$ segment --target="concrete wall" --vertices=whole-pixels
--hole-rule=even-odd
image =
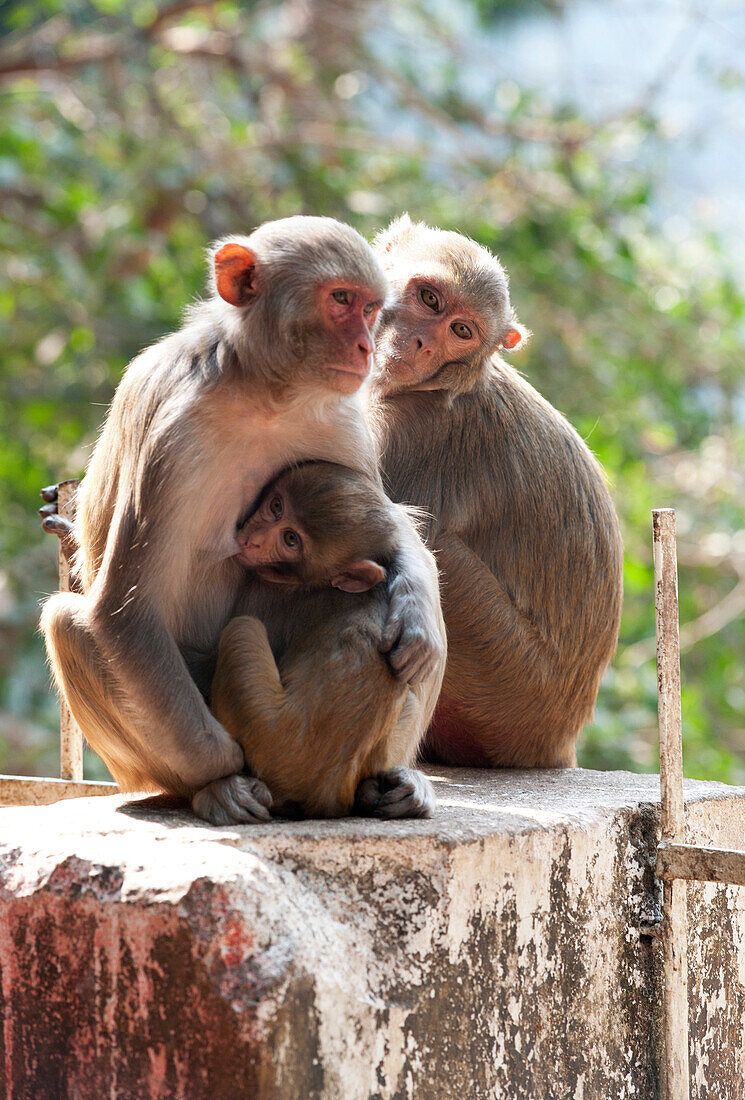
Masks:
[[[659,914],[653,869],[659,787],[656,777],[582,771],[486,772],[434,770],[440,805],[433,821],[390,824],[362,821],[280,823],[254,828],[211,829],[154,800],[90,799],[0,812],[0,960],[3,1013],[0,1087],[8,1097],[232,1098],[481,1098],[608,1100],[657,1096],[660,981],[657,944],[648,927]],[[690,993],[692,1097],[745,1100],[745,888],[690,886]],[[715,784],[687,783],[689,841],[744,847],[745,791]]]

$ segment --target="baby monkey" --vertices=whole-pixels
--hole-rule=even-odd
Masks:
[[[334,817],[355,811],[389,818],[431,816],[435,801],[430,782],[411,766],[416,757],[422,725],[417,697],[394,676],[381,652],[387,608],[386,587],[381,584],[397,554],[399,534],[387,500],[373,479],[340,465],[321,461],[304,463],[281,472],[264,490],[255,511],[237,533],[238,559],[252,572],[234,618],[222,632],[211,698],[213,714],[242,746],[248,767],[269,786],[278,812],[300,811],[307,816]]]

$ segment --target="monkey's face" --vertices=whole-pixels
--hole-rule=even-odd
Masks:
[[[281,490],[270,487],[254,513],[239,531],[236,537],[240,548],[237,559],[264,579],[280,583],[299,583],[306,548],[303,535],[289,502]]]
[[[298,216],[263,225],[249,237],[218,242],[214,254],[214,291],[227,306],[223,315],[245,357],[275,384],[296,387],[312,386],[334,393],[354,393],[372,371],[375,325],[387,291],[384,274],[370,246],[355,230],[332,219]]]
[[[458,234],[411,223],[406,215],[392,224],[374,243],[392,289],[379,323],[375,386],[384,394],[442,389],[453,395],[470,390],[486,370],[489,358],[499,347],[513,348],[523,339],[510,304],[506,276],[498,261],[485,248]]]
[[[383,311],[378,338],[378,353],[376,362],[380,369],[380,386],[388,394],[407,391],[446,390],[457,393],[471,388],[494,345],[489,319],[481,315],[451,281],[432,271],[425,274],[416,274],[394,286],[391,301]]]
[[[265,489],[253,514],[237,533],[238,559],[264,580],[310,588],[335,587],[350,593],[365,592],[381,582],[387,574],[381,561],[391,561],[397,549],[398,530],[391,518],[388,503],[379,485],[365,475],[334,463],[315,461],[289,467],[277,475]]]
[[[315,288],[313,314],[307,321],[306,338],[303,342],[304,369],[314,368],[320,381],[334,391],[347,394],[355,392],[371,373],[375,343],[374,332],[383,301],[379,289],[346,279],[338,282],[323,283]]]

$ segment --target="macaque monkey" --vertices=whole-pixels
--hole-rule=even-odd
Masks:
[[[192,307],[181,330],[143,352],[129,366],[117,390],[79,492],[75,533],[80,547],[75,567],[81,592],[51,596],[43,608],[42,625],[56,681],[84,735],[124,790],[158,789],[189,797],[196,814],[216,824],[267,820],[272,795],[261,781],[245,773],[242,749],[207,708],[203,672],[247,580],[236,557],[236,534],[267,481],[288,463],[325,458],[377,477],[377,455],[361,388],[371,369],[376,319],[386,293],[385,279],[368,245],[354,230],[328,218],[294,217],[262,225],[250,236],[220,240],[212,251],[212,282],[208,299]],[[395,674],[428,701],[443,658],[436,567],[404,511],[389,503],[391,518],[399,530],[399,547],[387,575],[388,610],[380,641]]]
[[[425,540],[437,555],[448,640],[448,660],[441,696],[424,746],[425,759],[456,765],[562,767],[576,764],[575,742],[582,725],[591,717],[601,677],[616,647],[622,599],[622,548],[618,523],[601,468],[569,423],[499,356],[499,350],[517,348],[526,336],[511,307],[506,274],[490,252],[460,235],[413,223],[404,215],[379,236],[374,247],[392,287],[379,326],[375,382],[384,485],[393,500],[420,507],[431,515]]]
[[[307,816],[340,816],[356,809],[389,818],[431,816],[435,798],[426,777],[411,768],[424,732],[420,701],[407,685],[395,677],[381,653],[388,599],[383,581],[399,550],[399,527],[392,518],[390,505],[376,479],[335,464],[313,461],[285,471],[267,486],[255,512],[236,535],[240,550],[237,558],[256,578],[241,602],[261,618],[243,616],[232,619],[222,632],[210,708],[226,730],[240,743],[247,765],[271,790],[275,804],[297,804]],[[436,701],[440,678],[432,678],[429,712]]]

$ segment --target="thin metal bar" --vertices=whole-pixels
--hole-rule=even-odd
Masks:
[[[683,879],[691,881],[707,881],[728,884],[745,885],[745,851],[665,842],[658,847],[656,869],[657,876],[662,879]]]
[[[60,703],[60,775],[63,780],[83,781],[83,736],[65,701],[62,697]],[[75,478],[58,484],[58,513],[72,522],[75,518],[75,505],[78,482]],[[59,558],[59,588],[61,592],[70,592],[70,568],[60,547]]]
[[[685,842],[683,782],[677,572],[674,511],[670,509],[653,510],[653,549],[654,553],[661,795],[662,811],[661,822],[662,842]],[[687,965],[687,885],[685,881],[674,880],[663,883],[664,1033],[663,1100],[689,1100]]]

